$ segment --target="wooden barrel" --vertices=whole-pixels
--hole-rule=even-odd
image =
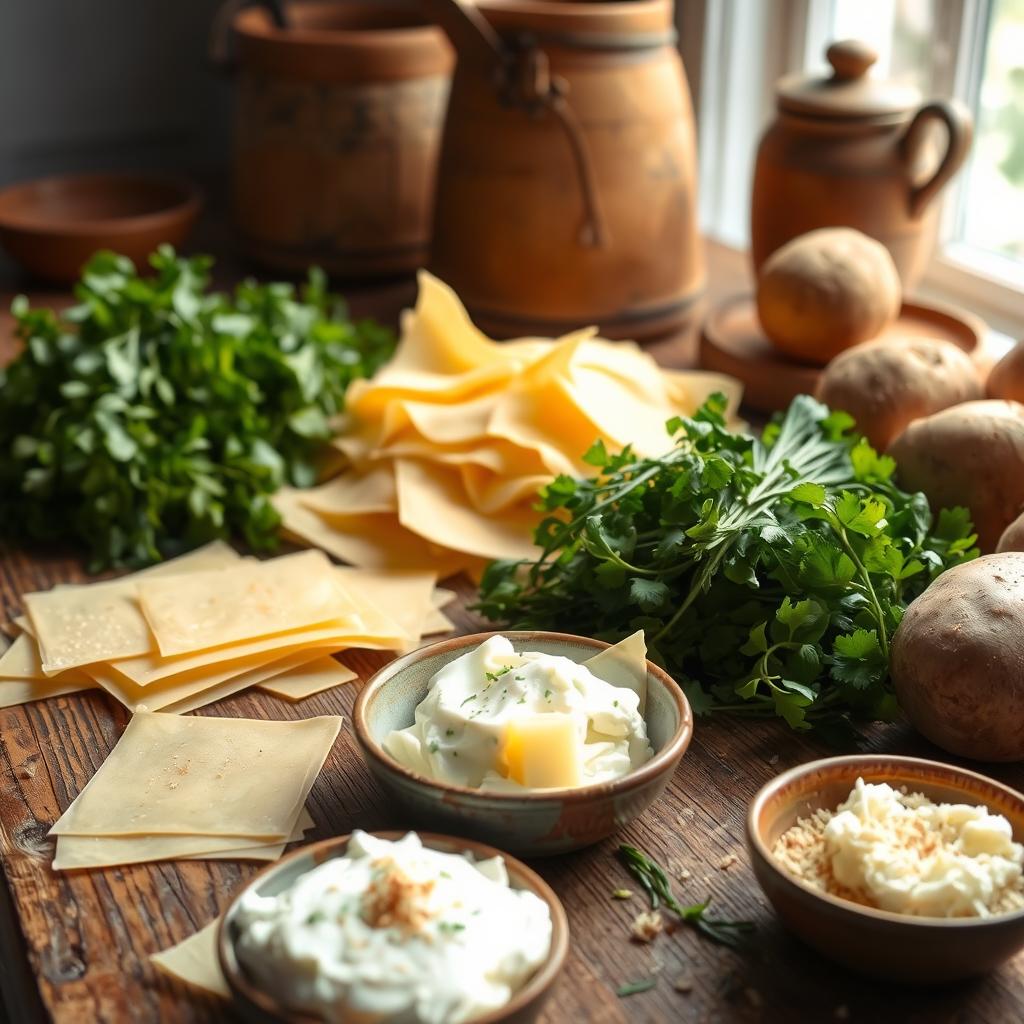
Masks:
[[[671,0],[619,2],[569,2],[565,0],[423,0],[432,17],[445,26],[459,53],[442,147],[431,269],[456,289],[479,325],[499,337],[532,333],[555,334],[596,322],[608,336],[646,338],[685,326],[703,289],[704,274],[697,220],[697,184],[694,121],[689,93],[675,41]],[[494,49],[499,50],[501,73],[495,77]],[[480,34],[491,39],[486,46],[474,42]]]
[[[437,160],[454,56],[442,32],[424,21],[414,0],[344,0],[334,3],[289,3],[289,28],[275,28],[265,8],[248,8],[233,16],[237,62],[237,89],[232,168],[232,206],[234,223],[245,255],[274,269],[301,272],[314,263],[336,276],[366,278],[410,272],[424,264],[429,246]]]

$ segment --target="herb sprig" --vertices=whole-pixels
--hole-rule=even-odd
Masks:
[[[394,349],[392,333],[369,322],[352,323],[341,300],[327,291],[324,275],[314,270],[299,295],[291,285],[243,282],[232,296],[209,291],[209,258],[180,258],[166,245],[151,256],[152,276],[140,276],[127,258],[103,251],[90,260],[74,293],[81,304],[58,315],[48,309],[30,309],[23,296],[15,301],[16,332],[25,349],[0,375],[0,533],[45,540],[69,538],[89,546],[92,568],[146,564],[216,537],[241,534],[253,548],[273,547],[279,522],[268,496],[285,482],[307,487],[315,481],[317,449],[331,434],[329,419],[340,411],[349,382],[372,373]]]
[[[619,854],[628,870],[637,880],[647,895],[654,910],[662,906],[676,914],[680,919],[714,942],[734,948],[742,947],[744,936],[756,929],[752,921],[733,921],[708,917],[706,912],[711,900],[688,906],[681,905],[673,894],[670,880],[664,870],[654,861],[637,848],[624,844],[619,846]]]
[[[519,629],[554,628],[614,641],[644,628],[650,655],[680,680],[696,713],[723,711],[750,716],[778,715],[796,730],[817,726],[846,737],[853,718],[888,719],[895,714],[895,698],[888,684],[888,647],[905,607],[940,571],[977,555],[969,515],[964,509],[943,510],[935,520],[924,495],[903,493],[893,482],[895,464],[850,431],[852,419],[802,395],[759,438],[727,429],[724,397],[715,395],[692,417],[669,422],[676,446],[660,458],[640,458],[628,448],[612,454],[599,442],[584,457],[600,473],[586,480],[560,475],[542,492],[541,507],[548,513],[535,534],[543,553],[534,563],[493,562],[483,577],[479,609],[488,617]]]

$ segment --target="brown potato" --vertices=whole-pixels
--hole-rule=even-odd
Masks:
[[[992,369],[988,377],[986,389],[989,398],[1024,402],[1024,342],[1018,344],[1005,355]]]
[[[894,637],[891,652],[891,674],[899,701],[912,725],[927,738],[950,753],[985,761],[1015,761],[1024,759],[1024,552],[1009,552],[987,556],[957,566],[940,575],[923,594],[910,604]]]
[[[897,462],[897,479],[905,490],[925,492],[934,509],[963,505],[970,509],[982,552],[993,552],[1004,530],[1024,509],[1024,405],[1016,402],[982,400],[961,404],[913,422],[893,441],[888,450]]]
[[[759,270],[757,293],[757,305],[760,322],[767,336],[780,351],[798,360],[823,365],[847,348],[874,338],[896,318],[901,308],[902,294],[900,279],[888,250],[877,241],[851,228],[824,228],[801,235],[775,251]]]
[[[1017,551],[1024,552],[1024,513],[1008,526],[1001,536],[996,549],[998,552]]]
[[[982,397],[982,386],[973,363],[968,355],[953,343],[939,339],[910,338],[905,340],[868,341],[843,352],[829,363],[821,377],[816,392],[817,398],[831,408],[844,410],[853,416],[859,429],[876,449],[883,450],[912,421],[954,405]]]

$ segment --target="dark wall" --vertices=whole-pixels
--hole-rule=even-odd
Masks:
[[[64,171],[116,168],[185,170],[201,173],[223,161],[227,143],[229,82],[210,69],[206,60],[207,33],[220,0],[0,0],[0,183]]]

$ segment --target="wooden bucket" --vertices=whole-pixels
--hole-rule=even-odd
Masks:
[[[231,180],[233,221],[245,255],[276,270],[301,272],[314,263],[336,276],[363,278],[409,273],[424,264],[429,246],[436,166],[454,56],[442,32],[425,21],[415,0],[342,0],[331,4],[295,2],[288,5],[289,28],[277,28],[264,7],[246,9],[232,15],[237,87]]]
[[[430,268],[456,289],[479,326],[497,336],[562,333],[586,324],[598,324],[607,336],[647,338],[685,326],[704,287],[704,269],[697,222],[697,186],[694,117],[675,37],[672,0],[593,2],[557,0],[421,0],[432,18],[445,27],[459,55],[444,133]]]

